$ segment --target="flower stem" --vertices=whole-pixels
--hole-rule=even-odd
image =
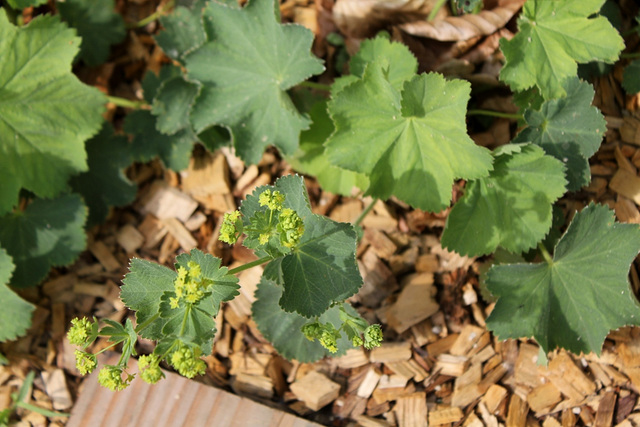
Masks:
[[[379,200],[375,197],[370,204],[366,207],[358,217],[354,223],[354,225],[360,225],[360,224],[371,210],[374,207],[375,203]]]
[[[131,29],[140,28],[145,26],[154,21],[160,17],[166,14],[166,12],[174,6],[175,0],[170,0],[165,4],[160,6],[154,13],[143,19],[135,23],[129,24],[126,26]]]
[[[161,316],[159,312],[155,314],[155,315],[148,319],[144,322],[136,327],[135,330],[136,333],[139,333],[147,327],[154,321]]]
[[[308,81],[304,81],[299,84],[299,86],[311,88],[311,89],[315,89],[330,92],[331,90],[331,86],[329,85],[313,82]]]
[[[144,101],[135,101],[122,98],[113,96],[107,96],[108,102],[112,103],[118,106],[126,108],[139,109],[148,109],[150,106]]]
[[[512,119],[518,120],[524,117],[520,114],[515,114],[493,111],[489,110],[477,109],[468,110],[467,115],[469,116],[480,115],[494,117]]]
[[[256,266],[263,264],[272,260],[273,258],[270,256],[266,256],[264,257],[256,260],[237,267],[229,270],[228,273],[231,274],[236,274],[243,271]]]
[[[551,256],[546,248],[541,241],[539,244],[538,242],[538,249],[540,253],[548,264],[552,264],[553,262],[553,260]]]

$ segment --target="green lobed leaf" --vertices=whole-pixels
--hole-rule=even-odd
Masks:
[[[284,310],[290,312],[295,311],[303,316],[308,317],[320,315],[335,301],[341,301],[356,293],[363,283],[355,260],[356,235],[351,224],[335,222],[323,216],[312,213],[303,178],[299,176],[290,175],[278,179],[273,186],[263,186],[256,189],[242,204],[240,208],[245,226],[249,226],[249,220],[255,213],[265,209],[259,206],[258,197],[265,189],[278,190],[286,196],[283,207],[295,210],[303,221],[305,226],[305,231],[298,245],[288,254],[271,262],[267,267],[269,278],[281,278],[284,289],[280,304]],[[257,251],[258,256],[265,256],[265,251]]]
[[[86,147],[88,158],[89,171],[72,178],[70,184],[73,190],[81,194],[89,208],[89,214],[86,226],[96,225],[104,221],[107,217],[111,206],[123,206],[132,202],[135,198],[138,186],[125,176],[124,171],[132,162],[132,146],[124,136],[115,136],[111,123],[105,122],[100,133],[86,142]]]
[[[625,67],[622,84],[623,87],[628,94],[635,94],[640,92],[640,59],[637,59]]]
[[[564,0],[560,1],[538,0],[527,0],[523,7],[522,15],[518,19],[519,32],[510,40],[501,39],[500,47],[505,57],[506,62],[500,73],[500,79],[509,85],[516,93],[536,85],[545,99],[564,97],[566,92],[562,86],[563,80],[577,74],[577,63],[585,63],[596,60],[611,63],[615,62],[624,46],[624,41],[606,18],[602,16],[590,17],[598,13],[605,0]]]
[[[294,359],[303,363],[310,363],[318,360],[326,356],[339,356],[345,354],[346,350],[353,347],[346,334],[342,332],[338,342],[338,349],[337,353],[331,353],[327,350],[317,341],[309,341],[301,331],[302,326],[310,320],[298,314],[284,311],[277,305],[283,294],[283,288],[270,281],[263,278],[259,284],[255,293],[255,300],[252,306],[252,317],[262,335],[273,344],[278,353],[289,360]],[[333,306],[320,315],[319,321],[323,323],[329,322],[338,330],[342,325],[339,306]],[[357,312],[348,304],[341,304],[351,315],[358,316]]]
[[[606,129],[606,122],[598,109],[591,105],[594,95],[594,91],[591,85],[576,78],[566,79],[563,85],[566,92],[566,97],[561,99],[547,101],[542,104],[539,111],[533,110],[526,110],[524,116],[528,127],[519,133],[513,142],[532,142],[540,146],[549,154],[565,163],[567,168],[568,189],[574,191],[590,182],[590,172],[588,160],[599,148]]]
[[[432,73],[416,76],[405,83],[402,92],[398,92],[384,76],[384,70],[372,63],[366,70],[362,79],[351,84],[335,95],[329,104],[329,112],[337,129],[325,144],[327,154],[332,164],[368,175],[371,183],[366,193],[384,200],[393,195],[415,207],[434,212],[441,211],[450,203],[454,178],[475,179],[488,175],[491,166],[491,155],[487,149],[475,145],[467,134],[465,121],[466,107],[470,92],[470,83],[459,80],[447,81],[440,75]]]
[[[243,8],[237,8],[214,2],[208,3],[204,11],[204,24],[208,41],[184,57],[189,81],[200,81],[204,85],[191,112],[191,120],[198,133],[213,125],[227,126],[239,156],[248,163],[257,163],[266,147],[272,143],[286,155],[293,154],[297,148],[300,131],[308,128],[309,120],[296,110],[287,94],[287,90],[324,69],[319,60],[309,53],[314,36],[310,31],[299,25],[278,23],[274,10],[275,0],[252,0]]]
[[[614,213],[605,206],[590,204],[575,216],[566,232],[557,244],[552,260],[548,263],[500,265],[492,267],[488,274],[487,283],[489,291],[499,299],[487,321],[487,327],[501,339],[527,337],[535,337],[545,354],[559,347],[566,349],[576,354],[593,352],[600,354],[603,342],[609,331],[623,326],[640,324],[640,307],[628,282],[629,266],[640,250],[640,228],[635,224],[623,224],[614,222]]]
[[[287,158],[287,160],[295,170],[315,177],[323,190],[346,196],[351,196],[355,187],[364,190],[368,187],[368,180],[365,175],[337,167],[332,165],[327,158],[323,144],[334,130],[333,123],[328,115],[326,102],[319,102],[311,108],[310,115],[312,123],[309,129],[301,133],[299,149],[294,156]]]
[[[477,256],[490,254],[500,246],[513,253],[521,253],[534,247],[548,232],[552,224],[552,204],[565,193],[564,165],[554,158],[545,154],[542,148],[534,145],[516,145],[510,144],[494,150],[494,168],[489,177],[471,181],[467,184],[464,195],[453,207],[448,217],[442,237],[442,246],[464,255]]]
[[[0,311],[0,342],[16,339],[18,337],[24,335],[31,324],[31,316],[35,308],[34,305],[22,299],[9,288],[7,284],[15,267],[12,262],[11,258],[3,248],[0,248],[0,299],[4,306],[2,311]]]
[[[71,63],[78,50],[80,39],[55,16],[38,16],[27,25],[19,28],[9,23],[5,10],[1,8],[0,13],[0,86],[0,179],[3,184],[3,190],[0,194],[0,214],[8,212],[17,203],[19,190],[24,187],[40,197],[54,197],[66,189],[68,178],[72,175],[87,169],[84,141],[98,131],[103,121],[101,114],[106,99],[98,90],[84,85],[71,72]]]
[[[149,325],[140,332],[141,337],[159,341],[163,336],[162,329],[166,321],[161,318],[151,320],[159,311],[162,296],[166,293],[174,291],[174,283],[178,273],[166,267],[150,261],[134,258],[130,260],[129,273],[124,277],[120,297],[124,304],[132,310],[136,311],[136,319],[138,326],[149,321]]]
[[[64,21],[77,30],[78,35],[82,38],[79,57],[89,66],[95,66],[104,63],[109,58],[110,47],[123,41],[126,35],[125,25],[121,15],[115,12],[115,0],[65,0],[56,2],[57,8]]]
[[[37,199],[28,205],[24,211],[11,213],[0,218],[0,244],[11,256],[16,267],[10,282],[12,286],[23,288],[38,284],[47,274],[52,266],[65,266],[73,262],[86,247],[86,235],[84,229],[87,214],[87,210],[80,196],[73,194],[67,194],[51,200],[43,199]]]

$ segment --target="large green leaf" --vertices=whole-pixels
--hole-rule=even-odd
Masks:
[[[449,214],[442,238],[442,245],[448,249],[466,255],[476,256],[490,254],[500,246],[514,253],[521,253],[534,247],[548,232],[552,224],[552,204],[565,193],[564,165],[551,156],[545,155],[543,149],[534,145],[516,145],[511,144],[498,148],[494,153],[494,168],[489,177],[468,182],[464,195],[455,205]]]
[[[313,34],[303,27],[291,24],[285,25],[278,24],[274,10],[274,0],[252,0],[243,8],[234,8],[215,2],[208,3],[204,11],[204,19],[207,42],[184,57],[189,79],[201,82],[204,86],[191,112],[191,119],[197,133],[213,125],[221,125],[229,128],[238,155],[248,163],[258,163],[265,147],[272,144],[279,148],[284,154],[293,154],[297,148],[300,131],[308,128],[309,120],[296,110],[285,91],[323,70],[321,62],[310,54]]]
[[[80,57],[87,65],[94,66],[102,64],[108,59],[111,45],[117,44],[123,41],[126,35],[125,25],[121,15],[115,12],[115,5],[114,0],[65,0],[56,2],[57,8],[64,21],[77,30],[78,34],[82,39],[80,50]]]
[[[591,105],[594,95],[594,91],[591,85],[574,77],[565,81],[563,86],[566,91],[566,97],[561,99],[547,101],[543,103],[539,110],[526,110],[524,116],[528,127],[518,134],[513,142],[532,142],[543,147],[546,152],[565,163],[567,168],[568,189],[574,191],[590,182],[590,173],[588,160],[598,149],[606,131],[606,122],[598,109]]]
[[[86,142],[86,148],[88,156],[89,171],[72,178],[70,184],[74,190],[82,195],[89,208],[89,213],[87,225],[91,226],[103,222],[107,217],[111,206],[123,206],[132,202],[136,197],[137,185],[129,180],[124,173],[124,169],[132,163],[132,146],[124,136],[115,136],[111,124],[106,122],[99,134]]]
[[[362,79],[351,84],[335,95],[329,104],[329,112],[337,129],[325,144],[328,157],[334,165],[369,175],[370,185],[367,193],[379,198],[385,199],[393,195],[415,207],[430,211],[442,211],[451,201],[453,180],[458,178],[475,179],[488,175],[492,158],[489,150],[475,145],[467,134],[465,121],[466,107],[470,92],[470,83],[459,80],[447,81],[440,75],[432,73],[419,75],[405,82],[402,92],[397,91],[385,76],[385,71],[374,63],[367,67]]]
[[[311,108],[309,113],[312,123],[309,129],[301,133],[299,150],[295,155],[287,159],[295,170],[315,177],[323,190],[346,196],[351,196],[355,187],[365,190],[368,186],[368,180],[365,175],[337,167],[330,163],[325,153],[324,143],[334,130],[333,123],[328,115],[326,102],[319,102]]]
[[[3,308],[0,312],[0,342],[14,339],[25,334],[31,323],[31,316],[35,306],[27,302],[14,293],[7,285],[15,267],[12,262],[11,258],[3,248],[0,248],[0,300],[3,304]]]
[[[284,207],[294,209],[303,221],[305,226],[305,231],[297,246],[282,258],[277,259],[268,266],[268,278],[281,278],[284,289],[280,304],[284,310],[290,312],[295,311],[306,317],[321,315],[335,301],[341,301],[356,293],[363,282],[355,260],[356,234],[352,225],[333,221],[323,216],[312,213],[302,177],[290,175],[278,179],[274,186],[265,186],[257,188],[242,204],[240,210],[244,218],[245,226],[249,226],[248,220],[256,212],[266,209],[259,206],[258,197],[266,189],[277,190],[285,195]],[[267,254],[260,249],[257,255],[262,256]],[[277,253],[277,248],[273,248],[269,253]]]
[[[605,206],[591,204],[576,215],[566,232],[557,244],[552,260],[538,264],[523,264],[499,265],[492,267],[488,274],[487,283],[489,291],[499,299],[487,321],[487,326],[501,339],[527,337],[534,337],[546,353],[560,347],[578,354],[593,352],[599,354],[605,338],[609,331],[623,326],[640,324],[640,306],[636,300],[628,281],[629,266],[640,250],[640,229],[638,225],[615,223],[614,213]]]
[[[0,197],[0,214],[7,212],[17,203],[19,190],[23,187],[41,197],[54,197],[67,188],[67,181],[70,176],[87,169],[84,141],[99,130],[103,120],[101,113],[106,99],[98,90],[84,85],[71,73],[71,63],[78,50],[80,39],[55,16],[39,16],[24,27],[15,27],[9,23],[4,8],[0,12],[0,125],[0,177],[3,187]]]
[[[625,69],[623,74],[623,78],[622,85],[625,90],[628,94],[635,94],[640,92],[640,58],[630,63]]]
[[[624,41],[606,18],[601,16],[590,17],[599,12],[604,0],[527,0],[518,21],[519,32],[511,40],[501,39],[500,46],[506,58],[506,62],[499,77],[515,91],[521,91],[536,85],[545,99],[564,97],[565,93],[562,83],[567,78],[577,74],[577,62],[584,63],[597,60],[609,63],[615,62],[624,46]]]
[[[188,7],[179,5],[175,7],[171,14],[161,17],[160,21],[164,30],[154,37],[156,42],[169,57],[177,61],[181,61],[184,56],[204,43],[206,39],[202,18],[202,11],[206,1],[198,0]]]
[[[352,346],[345,332],[343,332],[338,340],[338,349],[337,353],[331,353],[327,350],[317,341],[311,341],[306,338],[301,331],[302,326],[310,320],[296,313],[285,312],[277,305],[282,296],[283,288],[270,281],[263,278],[258,285],[255,295],[256,299],[252,306],[252,316],[259,330],[265,338],[271,342],[280,355],[288,359],[294,359],[303,363],[310,363],[318,360],[326,356],[341,356]],[[319,318],[320,323],[332,323],[337,330],[344,324],[340,318],[340,310],[337,305],[326,310]],[[349,314],[357,316],[357,312],[348,304],[342,304]]]
[[[64,266],[73,262],[86,247],[86,237],[84,226],[87,214],[87,209],[78,195],[72,194],[61,196],[53,200],[39,199],[34,200],[23,212],[15,212],[6,215],[0,219],[0,244],[11,256],[16,267],[10,282],[11,286],[24,287],[36,285],[45,277],[52,266]]]

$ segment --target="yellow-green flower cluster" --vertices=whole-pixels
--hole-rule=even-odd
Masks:
[[[79,346],[84,346],[91,333],[92,327],[92,322],[85,318],[75,318],[70,321],[72,325],[67,334],[70,343]]]
[[[189,261],[187,265],[188,269],[182,266],[179,267],[177,271],[178,275],[174,282],[174,286],[176,297],[171,297],[170,302],[171,308],[177,308],[181,299],[183,299],[188,303],[194,304],[204,297],[206,290],[214,283],[209,279],[202,277],[201,269],[199,264],[193,261]]]
[[[383,340],[383,336],[381,326],[378,324],[373,324],[366,328],[364,332],[364,347],[369,350],[380,346]]]
[[[338,349],[337,346],[337,340],[341,336],[338,330],[335,329],[331,323],[327,323],[323,329],[319,339],[320,344],[330,352],[332,353],[336,353]]]
[[[285,199],[285,195],[278,191],[272,191],[268,189],[260,194],[259,198],[259,202],[260,206],[267,206],[270,210],[277,211],[281,210]]]
[[[184,344],[180,344],[179,348],[171,355],[170,360],[171,365],[182,375],[188,378],[192,378],[198,375],[203,375],[206,370],[206,364],[200,357],[202,353],[200,348],[197,347],[193,349]]]
[[[297,213],[292,209],[288,208],[284,208],[279,216],[279,222],[277,228],[280,235],[280,240],[284,247],[293,248],[298,243],[304,232],[304,223]]]
[[[123,390],[128,387],[131,382],[136,376],[126,373],[126,379],[122,379],[123,369],[117,366],[107,365],[100,370],[98,377],[99,384],[113,391],[118,391]]]
[[[140,373],[140,377],[146,382],[150,384],[154,384],[158,382],[164,375],[161,370],[159,366],[160,360],[156,354],[142,355],[138,360],[138,366]]]
[[[304,335],[308,340],[313,341],[318,338],[319,338],[322,332],[323,328],[322,324],[318,322],[314,322],[312,323],[308,323],[302,326],[301,330]]]
[[[233,212],[224,214],[223,220],[220,231],[219,240],[226,243],[231,244],[235,244],[242,233],[242,221],[240,218],[240,211],[235,211]]]
[[[97,360],[95,355],[79,350],[75,350],[76,367],[80,374],[84,376],[90,373],[94,370],[97,365]]]

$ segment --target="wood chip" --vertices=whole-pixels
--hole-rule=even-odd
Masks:
[[[527,414],[529,410],[527,403],[520,398],[517,394],[513,394],[511,397],[508,409],[506,424],[511,427],[526,427]]]
[[[160,221],[163,222],[162,223],[184,251],[188,252],[197,247],[197,242],[191,234],[185,227],[181,222],[174,218],[167,218]]]
[[[417,392],[412,394],[398,398],[394,410],[397,416],[398,424],[399,427],[427,427],[427,416],[428,412],[425,392]]]
[[[403,342],[399,343],[384,343],[379,347],[373,349],[370,354],[370,360],[372,363],[383,362],[405,361],[411,359],[411,346],[410,342]]]
[[[124,248],[127,253],[133,253],[139,249],[145,243],[145,238],[143,234],[131,224],[127,224],[117,231],[116,238],[117,242]]]
[[[534,412],[543,412],[548,411],[563,399],[560,392],[552,383],[547,383],[534,388],[527,396],[527,403]]]
[[[469,364],[469,359],[465,356],[456,356],[449,354],[443,354],[439,355],[436,363],[433,370],[438,371],[443,375],[452,376],[456,377],[462,375],[466,370]]]
[[[636,175],[624,169],[619,169],[609,183],[609,187],[618,194],[634,201],[636,205],[640,205],[640,178]]]
[[[435,426],[444,424],[455,423],[461,420],[464,416],[464,415],[461,409],[457,407],[447,408],[439,409],[434,411],[430,411],[428,417],[429,422],[429,426]]]
[[[142,233],[145,238],[144,248],[152,248],[159,244],[168,232],[167,228],[154,216],[149,214],[144,219],[142,223],[138,226],[138,230]]]
[[[595,420],[594,427],[608,427],[612,425],[613,416],[616,404],[616,399],[617,397],[615,391],[607,391],[603,396],[598,405],[598,407]]]
[[[481,401],[485,406],[489,413],[494,414],[502,402],[506,397],[508,393],[504,387],[494,384],[489,387],[486,392],[482,397]]]
[[[451,355],[458,356],[467,355],[470,351],[476,344],[486,331],[482,328],[476,326],[470,325],[464,326],[457,339],[453,344],[449,352]]]
[[[73,401],[67,385],[63,369],[55,369],[50,372],[43,372],[42,376],[47,394],[51,398],[54,410],[63,411],[72,407]]]
[[[396,374],[406,377],[408,379],[412,379],[417,382],[423,381],[429,374],[414,360],[412,359],[407,361],[387,362],[385,364],[388,368]]]
[[[249,395],[269,399],[273,397],[273,384],[271,378],[261,375],[254,375],[245,373],[241,373],[231,379],[230,385],[235,392],[240,395]]]
[[[291,391],[311,409],[317,411],[336,399],[339,395],[340,385],[332,381],[322,374],[315,371],[311,371],[304,377],[291,384]]]
[[[387,310],[387,322],[396,332],[401,333],[407,330],[412,326],[426,319],[436,313],[439,309],[439,305],[433,297],[435,292],[433,285],[433,275],[427,273],[410,275],[406,280],[403,288],[395,303]]]
[[[369,398],[377,386],[380,379],[382,375],[378,370],[374,368],[370,368],[367,372],[365,376],[357,390],[357,396],[364,398]]]
[[[569,355],[564,350],[550,360],[548,370],[544,373],[551,382],[566,396],[575,401],[580,401],[595,392],[595,383],[588,378],[575,364]]]
[[[331,360],[340,368],[345,369],[351,369],[366,365],[370,362],[368,357],[362,348],[354,348],[348,350],[344,356],[339,357]]]
[[[113,255],[110,249],[101,241],[91,241],[88,246],[89,251],[93,254],[107,272],[111,272],[119,269],[121,266],[119,262]]]
[[[169,186],[164,180],[158,180],[153,182],[146,194],[142,196],[137,206],[139,211],[142,215],[151,214],[159,219],[176,218],[182,222],[187,221],[197,208],[198,204],[190,197],[176,188]]]

